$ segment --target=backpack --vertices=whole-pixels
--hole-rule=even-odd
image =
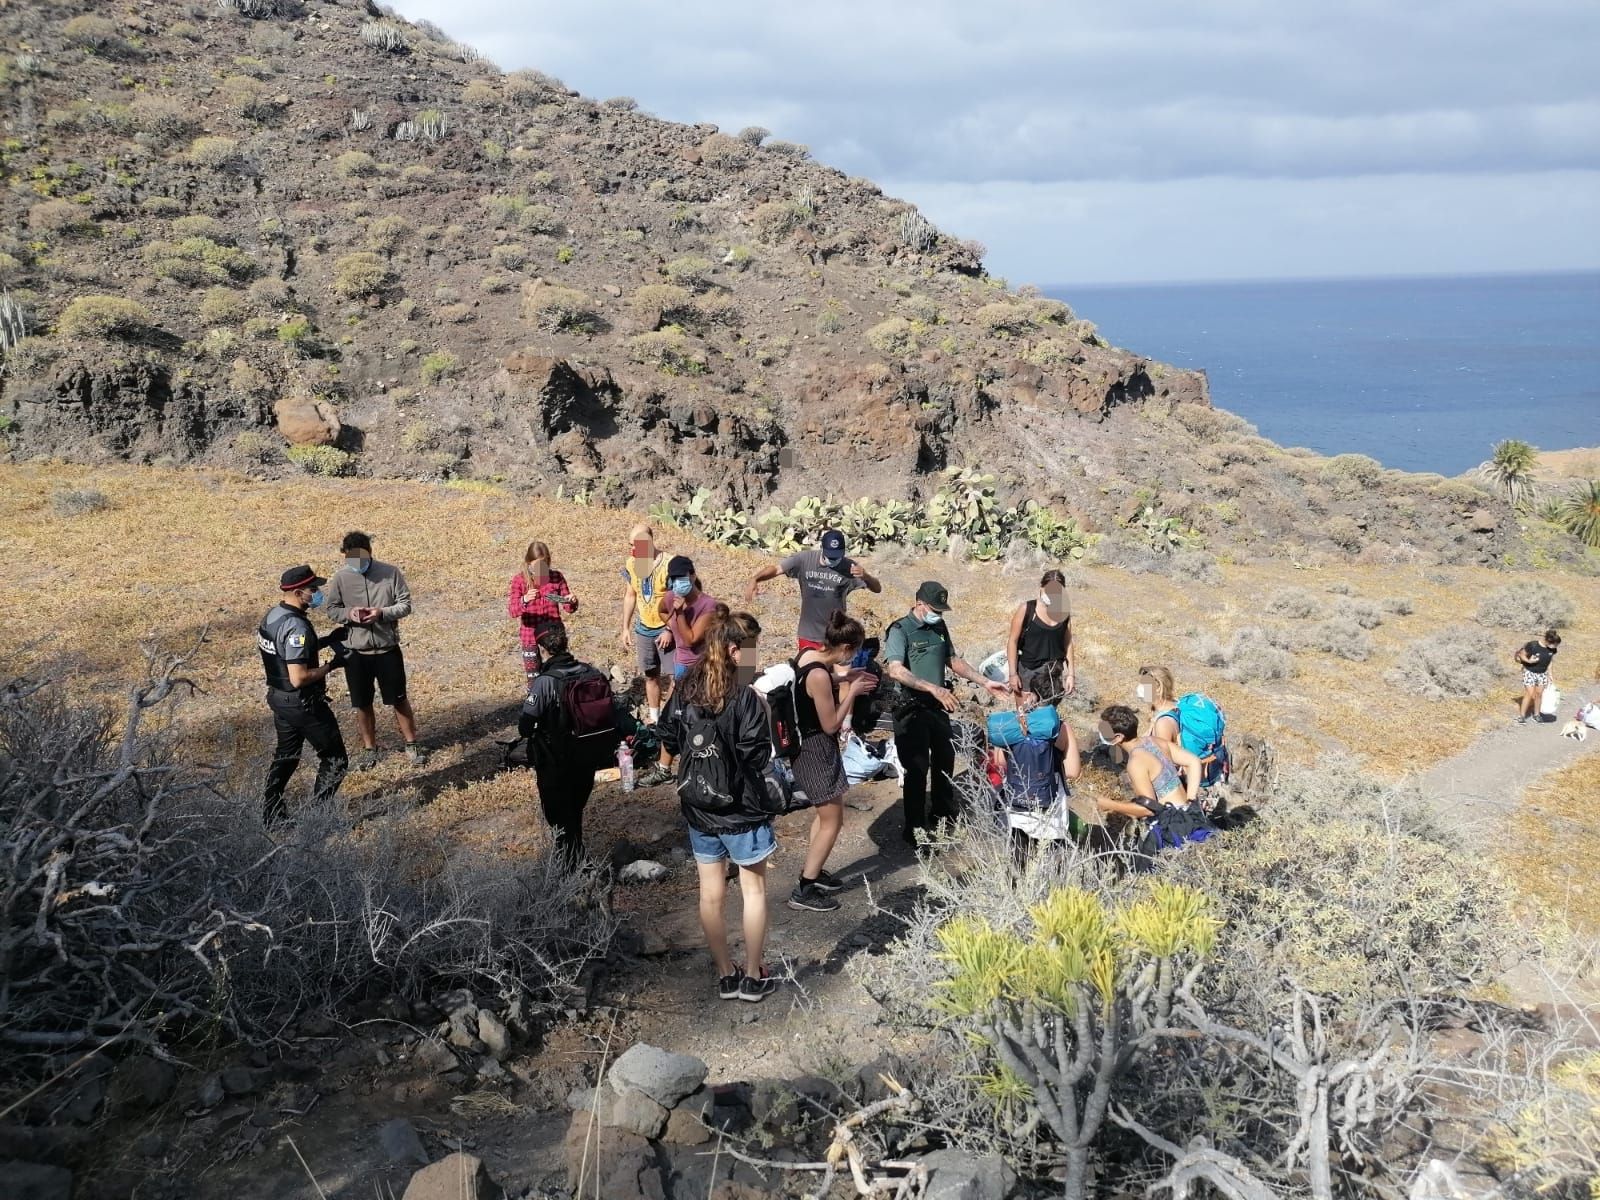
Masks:
[[[767,704],[773,751],[777,757],[791,760],[799,754],[803,740],[799,727],[796,692],[797,680],[797,659],[768,667],[754,682],[753,686],[764,698]]]
[[[1051,739],[1029,736],[1007,748],[1002,793],[1006,806],[1015,811],[1040,811],[1050,808],[1056,800],[1059,778],[1057,752]]]
[[[732,812],[737,806],[735,776],[736,770],[731,749],[719,726],[717,718],[691,706],[683,714],[686,728],[681,750],[677,790],[683,805],[713,814]]]
[[[1197,804],[1182,806],[1167,804],[1156,805],[1141,801],[1153,813],[1138,847],[1139,854],[1151,858],[1161,852],[1208,840],[1219,831]]]
[[[761,776],[762,789],[757,798],[757,807],[768,817],[776,817],[813,806],[809,796],[797,782],[787,762],[775,757]]]
[[[622,737],[617,718],[617,707],[609,678],[593,668],[586,668],[562,677],[560,684],[560,706],[563,718],[563,732],[571,746],[570,762],[581,769],[598,771],[614,764]]]
[[[1202,784],[1208,786],[1228,774],[1228,758],[1225,743],[1226,722],[1220,707],[1204,693],[1193,692],[1182,696],[1177,702],[1175,714],[1183,747],[1201,759],[1203,765]]]
[[[986,733],[990,744],[1008,750],[1031,738],[1050,742],[1060,734],[1060,715],[1052,705],[1044,705],[1031,710],[1024,715],[1015,710],[994,711],[987,716]]]

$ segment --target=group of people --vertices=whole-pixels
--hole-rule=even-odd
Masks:
[[[700,915],[723,997],[759,1001],[773,990],[763,962],[767,866],[776,848],[769,777],[782,774],[811,810],[809,837],[787,904],[805,911],[837,910],[843,882],[826,868],[843,828],[847,776],[842,746],[856,711],[889,711],[901,779],[905,842],[919,853],[936,840],[940,824],[958,818],[954,676],[993,694],[995,712],[1012,715],[1012,737],[977,728],[978,752],[966,765],[987,780],[996,815],[1012,832],[1020,855],[1079,833],[1067,799],[1085,758],[1104,753],[1125,772],[1128,795],[1096,800],[1110,824],[1192,830],[1206,826],[1201,794],[1226,769],[1225,749],[1218,743],[1197,746],[1184,725],[1193,694],[1179,698],[1171,672],[1157,664],[1140,668],[1136,705],[1113,704],[1099,711],[1091,743],[1084,743],[1056,707],[1076,690],[1076,647],[1063,572],[1045,571],[1036,595],[1016,607],[1010,622],[1002,669],[979,670],[960,655],[946,619],[952,608],[946,586],[930,580],[917,587],[908,610],[877,640],[846,609],[850,593],[883,585],[848,549],[843,533],[828,529],[814,547],[762,565],[743,588],[744,603],[753,607],[762,584],[781,576],[796,581],[801,606],[790,678],[798,747],[783,766],[775,763],[772,711],[757,686],[759,621],[708,594],[691,558],[662,551],[649,524],[633,529],[622,571],[619,638],[643,676],[644,698],[635,744],[656,754],[634,779],[644,789],[675,780],[699,877]],[[371,536],[352,530],[340,544],[344,562],[329,581],[303,563],[281,574],[281,601],[263,618],[258,638],[278,740],[263,791],[268,822],[285,815],[284,790],[308,741],[321,759],[312,793],[319,802],[333,797],[350,764],[327,694],[327,677],[343,670],[363,745],[357,768],[377,762],[375,699],[392,708],[410,761],[425,761],[407,691],[398,624],[411,613],[410,593],[400,569],[373,558]],[[544,541],[532,541],[506,592],[527,687],[521,718],[541,803],[558,851],[574,869],[583,863],[583,817],[602,758],[575,722],[612,699],[607,675],[572,655],[566,622],[581,606]],[[1524,674],[1523,716],[1535,713],[1560,638],[1552,630],[1517,652]],[[743,901],[745,962],[735,966],[722,919],[728,879],[737,877]],[[320,608],[338,627],[320,638],[308,616]]]

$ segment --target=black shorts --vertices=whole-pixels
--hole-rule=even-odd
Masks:
[[[372,707],[376,690],[381,693],[383,704],[391,707],[405,699],[407,683],[402,650],[398,647],[375,654],[352,653],[347,657],[344,669],[349,689],[352,706],[358,709]]]

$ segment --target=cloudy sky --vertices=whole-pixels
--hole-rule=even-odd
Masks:
[[[811,147],[815,157],[917,203],[945,229],[988,245],[990,269],[1017,282],[1067,283],[1486,272],[1600,267],[1600,4],[1585,0],[1113,0],[812,0],[804,5],[713,0],[398,0],[404,16],[430,19],[507,68],[539,67],[595,99],[628,94],[656,116],[735,129],[756,123]]]

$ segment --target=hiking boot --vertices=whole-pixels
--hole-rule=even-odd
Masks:
[[[816,882],[802,880],[792,891],[787,903],[791,909],[821,912],[837,911],[840,907],[840,902],[822,890]]]
[[[357,754],[352,764],[353,768],[358,771],[366,771],[375,767],[379,760],[379,752],[374,748],[366,748]]]
[[[671,771],[658,764],[635,778],[635,788],[652,788],[669,781],[672,777]]]
[[[835,893],[843,890],[844,886],[843,882],[826,870],[821,870],[814,881],[814,886],[825,893]]]
[[[763,973],[761,976],[744,975],[738,986],[738,999],[758,1004],[777,989],[777,981]]]
[[[733,1000],[741,997],[741,986],[745,978],[743,972],[736,967],[732,974],[720,977],[718,983],[718,989],[720,1000]]]
[[[405,749],[406,756],[410,764],[414,766],[420,766],[428,760],[429,752],[416,743],[407,743]]]

